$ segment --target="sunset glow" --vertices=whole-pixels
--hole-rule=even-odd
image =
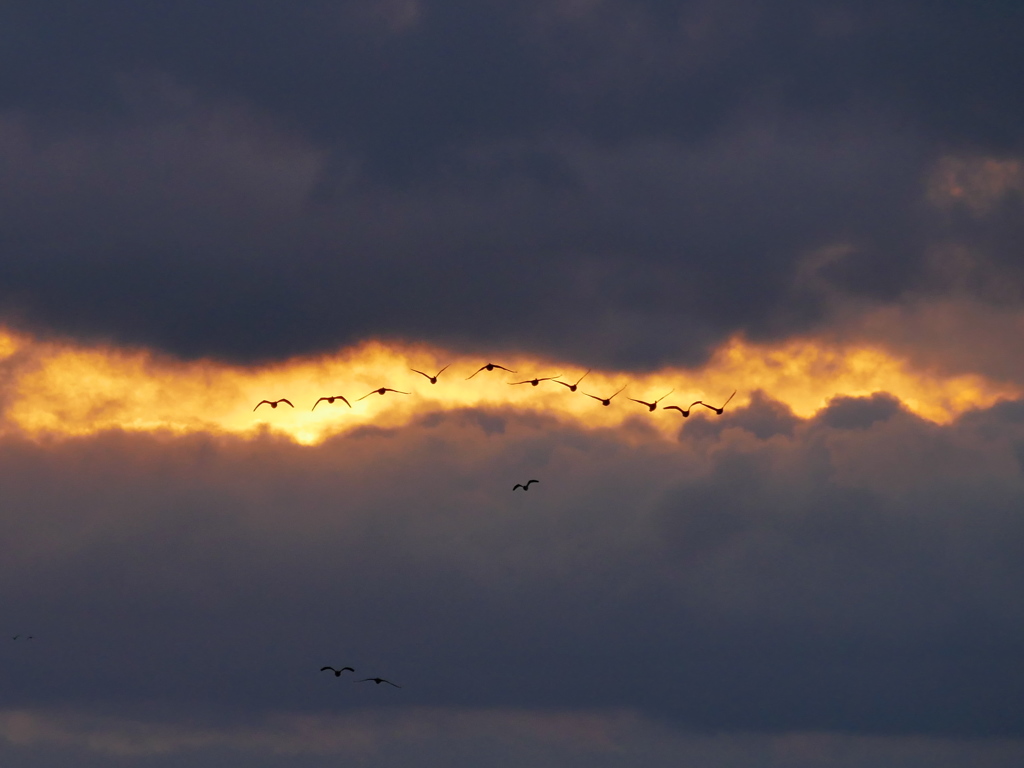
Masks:
[[[297,358],[262,367],[238,367],[211,361],[184,362],[145,351],[47,342],[3,332],[0,336],[0,356],[8,361],[5,425],[33,436],[79,436],[109,430],[230,433],[243,436],[266,429],[305,444],[317,444],[332,435],[363,426],[397,427],[427,412],[466,408],[500,408],[539,413],[586,428],[611,428],[642,416],[669,437],[682,424],[679,412],[650,412],[627,398],[652,401],[673,390],[660,404],[687,406],[698,399],[717,405],[738,389],[729,409],[745,406],[757,389],[789,406],[800,417],[809,417],[837,396],[866,396],[882,390],[899,398],[911,412],[942,424],[966,410],[1021,395],[1019,389],[975,376],[943,377],[916,370],[881,349],[865,347],[843,348],[812,339],[790,341],[777,346],[756,345],[735,337],[698,369],[668,368],[641,376],[606,370],[592,370],[575,392],[549,381],[511,386],[511,382],[556,375],[572,384],[587,371],[571,364],[526,356],[494,359],[518,372],[484,371],[467,382],[467,377],[487,361],[423,345],[368,342],[321,357]],[[434,385],[410,367],[433,373],[450,362],[451,366]],[[257,402],[287,397],[296,408],[262,406],[254,412]],[[359,398],[384,385],[410,393]],[[582,393],[608,397],[625,385],[626,389],[607,407]],[[318,397],[344,395],[352,404],[322,402],[312,411]],[[691,418],[709,418],[715,414],[698,406]]]

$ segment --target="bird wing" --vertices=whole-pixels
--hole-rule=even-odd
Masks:
[[[602,402],[604,401],[604,398],[603,398],[586,393],[581,393],[586,395],[587,396]]]
[[[381,682],[383,682],[393,686],[397,688],[401,688],[401,686],[395,684],[385,679],[381,679]]]
[[[532,382],[532,380],[523,380],[525,381],[513,382],[508,382],[508,384],[513,385],[523,384],[527,384]]]
[[[286,403],[290,406],[294,408],[294,405],[287,399],[283,398],[278,401],[280,404],[281,402]]]
[[[539,480],[535,479],[532,479],[527,482],[526,486],[528,486],[533,483],[539,483]]]
[[[466,380],[470,380],[471,379],[480,372],[486,369],[487,365],[483,365],[485,366],[482,366],[469,377],[468,376]]]
[[[373,394],[377,393],[377,389],[374,389],[369,393],[357,399],[357,402],[368,397]]]
[[[588,369],[588,371],[581,376],[576,383],[577,386],[591,371],[593,369]]]
[[[724,409],[725,406],[732,400],[736,393],[735,389],[734,391],[725,402],[722,407]]]
[[[337,397],[344,401],[348,407],[352,408],[351,404],[344,396],[338,395],[340,396],[335,396]]]
[[[650,403],[632,398],[628,398],[629,400],[645,405],[645,406],[650,407],[656,403]]]
[[[445,366],[437,372],[433,378],[435,378],[439,377],[441,373],[442,373],[449,368],[451,364],[448,364]]]
[[[261,400],[253,410],[255,411],[260,405],[265,404],[272,405],[271,401],[265,400]]]
[[[401,394],[411,394],[408,392],[400,391],[395,389],[389,388],[384,388],[386,392],[387,391],[393,392]]]
[[[311,410],[315,410],[316,406],[322,401],[329,399],[325,397],[322,397],[318,399],[314,405]]]
[[[347,666],[345,667],[344,667],[339,671],[350,671],[354,672],[355,671],[354,668]]]
[[[320,671],[327,671],[329,670],[333,672],[334,671],[333,667],[327,666],[325,666],[320,669]]]
[[[513,491],[519,488],[524,488],[525,491],[526,487],[521,484],[518,484],[518,483],[514,485],[513,490]]]
[[[410,368],[410,370],[424,376],[425,377],[429,379],[432,378],[432,377],[425,373],[419,370]]]
[[[494,367],[496,367],[511,373],[515,373],[516,372],[503,366],[497,365],[495,363]]]

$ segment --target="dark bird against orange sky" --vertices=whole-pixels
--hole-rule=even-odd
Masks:
[[[576,392],[578,388],[579,383],[591,372],[591,369],[587,369],[589,370],[581,376],[574,384],[568,384],[570,383],[560,381],[556,379],[556,383],[561,384],[566,387],[572,392]]]
[[[611,396],[607,398],[603,398],[593,395],[586,393],[582,393],[587,396],[599,401],[604,406],[609,406],[612,399],[624,390],[625,386],[621,388]]]
[[[470,380],[482,371],[493,371],[495,368],[503,370],[513,374],[517,372],[500,365],[492,363],[487,363],[480,368],[465,380]]]
[[[395,389],[384,387],[382,387],[377,389],[373,390],[360,398],[356,401],[360,401],[374,394],[384,395],[387,392],[393,392],[401,394],[411,394],[408,392],[400,391]]]
[[[374,682],[378,685],[382,683],[386,683],[393,686],[397,688],[401,688],[402,687],[390,681],[379,677],[375,677],[373,678],[367,678],[355,682],[363,682],[370,681]]]
[[[511,385],[530,384],[535,387],[538,386],[541,381],[554,380],[558,376],[552,376],[550,377],[539,377],[528,380],[521,381],[517,382],[507,382]]]
[[[340,669],[335,669],[330,666],[323,666],[320,671],[332,671],[336,677],[340,677],[343,671],[349,671],[354,672],[354,668],[347,666],[343,667]]]
[[[254,407],[254,411],[261,405],[265,403],[270,405],[272,408],[276,409],[279,403],[285,403],[294,408],[294,405],[288,400],[284,398],[275,401],[263,400]]]
[[[440,369],[436,374],[432,376],[422,371],[415,369],[409,369],[427,378],[431,384],[436,384],[439,376],[451,365],[449,364]]]
[[[658,403],[663,399],[672,393],[674,389],[664,395],[653,402],[648,402],[631,398],[627,398],[630,400],[637,403],[642,404],[648,407],[649,411],[653,412],[657,407]]]
[[[725,402],[721,407],[712,406],[702,401],[697,401],[702,405],[714,411],[718,415],[722,415],[724,409],[733,398],[737,392],[735,390]]]
[[[688,408],[684,409],[680,406],[672,405],[663,407],[663,410],[676,410],[680,412],[684,418],[688,417],[693,407],[698,404],[703,404],[699,400],[692,403]]]
[[[539,483],[539,480],[534,479],[530,479],[524,484],[514,484],[513,491],[521,487],[524,491],[529,491],[529,486],[533,483]]]
[[[316,406],[322,401],[326,401],[328,404],[332,404],[338,399],[342,400],[347,405],[351,408],[352,407],[350,403],[344,396],[340,395],[335,396],[321,397],[316,402],[311,410],[315,410]]]

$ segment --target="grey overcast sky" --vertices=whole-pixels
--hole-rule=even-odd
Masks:
[[[509,0],[4,1],[0,6],[0,616],[0,763],[21,768],[56,766],[608,766],[1007,768],[1024,764],[1024,51],[1024,3],[891,0]],[[318,409],[319,418],[363,419],[311,438],[284,423],[310,412],[288,372],[357,358],[375,372],[337,380],[350,401],[379,384],[415,392],[407,412],[399,395]],[[529,360],[597,387],[631,386],[609,409],[546,381],[535,393],[590,405],[527,407],[500,377],[462,381],[483,361]],[[802,363],[824,396],[771,389],[751,352],[796,360],[798,345],[847,362]],[[410,372],[382,382],[370,344],[455,364],[435,386]],[[674,386],[677,406],[740,391],[721,416],[697,404],[692,417],[637,406]],[[242,380],[277,386],[241,403],[245,428],[217,420],[212,398],[250,391]],[[693,381],[723,369],[752,375],[687,399]],[[325,663],[395,680],[401,690],[319,673]],[[137,403],[179,404],[191,426],[162,421]],[[844,372],[887,363],[883,384],[854,385]],[[291,397],[298,408],[250,411],[258,397]],[[542,480],[526,493],[510,489],[531,476]]]

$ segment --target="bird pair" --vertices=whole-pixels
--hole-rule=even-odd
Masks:
[[[379,677],[375,677],[354,681],[355,682],[364,682],[371,681],[378,685],[382,683],[386,683],[400,689],[402,687],[390,681]],[[340,677],[343,671],[350,671],[354,673],[354,669],[347,666],[340,669],[336,669],[330,666],[323,666],[320,671],[332,671],[336,677]]]

